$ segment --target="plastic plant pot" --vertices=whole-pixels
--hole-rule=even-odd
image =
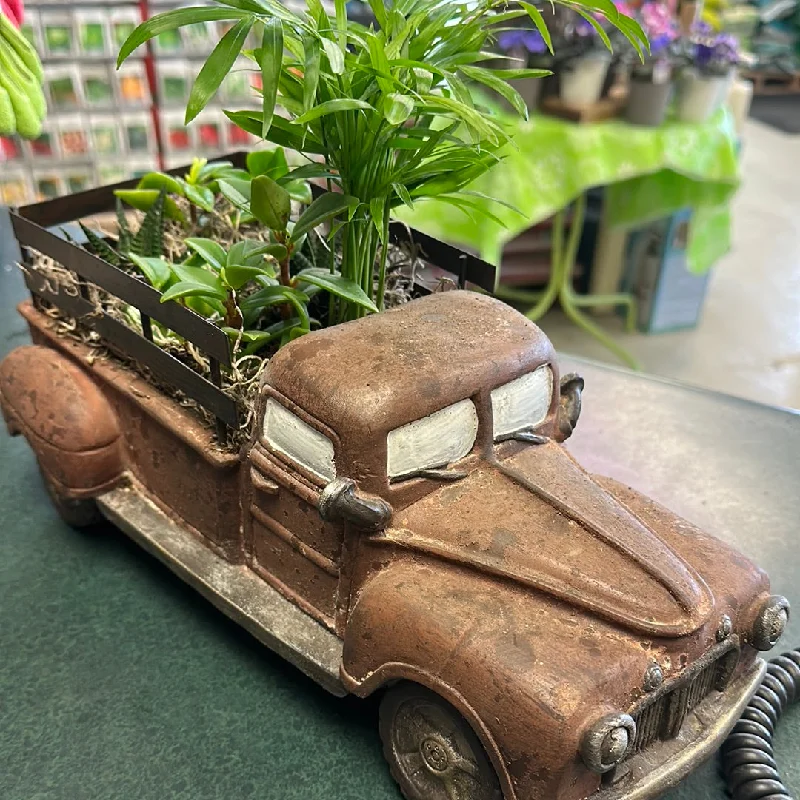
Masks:
[[[580,108],[592,105],[600,99],[602,89],[610,64],[610,57],[605,53],[598,52],[585,55],[565,63],[560,74],[560,91],[562,101],[569,106]]]
[[[678,83],[676,102],[676,115],[679,120],[692,123],[701,123],[707,121],[725,100],[732,77],[732,73],[721,75],[702,75],[693,70],[684,72]]]
[[[635,76],[631,78],[625,116],[626,121],[635,125],[657,127],[663,122],[672,93],[672,85],[671,81],[657,83],[645,78],[637,78]]]

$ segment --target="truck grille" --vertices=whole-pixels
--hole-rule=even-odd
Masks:
[[[718,685],[721,672],[721,660],[714,660],[684,682],[679,683],[674,689],[665,692],[654,701],[633,715],[637,728],[637,734],[631,754],[640,752],[658,740],[671,739],[678,735],[680,729],[689,713]]]

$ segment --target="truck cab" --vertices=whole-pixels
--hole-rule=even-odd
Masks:
[[[512,309],[482,294],[459,291],[431,295],[396,309],[306,335],[279,350],[264,370],[250,438],[238,454],[221,451],[198,418],[113,359],[91,357],[86,346],[54,334],[47,316],[29,305],[23,308],[36,345],[15,351],[0,366],[0,404],[10,430],[28,437],[60,510],[97,511],[123,529],[252,633],[335,694],[384,692],[379,728],[392,772],[409,800],[471,797],[477,800],[616,800],[654,797],[677,781],[717,747],[756,688],[765,668],[756,651],[770,648],[783,632],[789,611],[786,599],[770,595],[767,576],[739,554],[630,488],[584,471],[562,444],[578,423],[583,383],[576,375],[560,377],[552,345],[539,328]],[[57,374],[60,392],[42,401],[44,383]],[[102,442],[95,441],[89,418],[104,419]],[[78,423],[84,439],[78,447],[66,432]]]

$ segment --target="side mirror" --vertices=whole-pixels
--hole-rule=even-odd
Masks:
[[[346,478],[337,478],[326,486],[320,497],[319,514],[325,522],[347,521],[359,528],[370,531],[378,531],[387,525],[393,513],[390,505],[381,498],[360,494],[353,480]]]
[[[584,388],[584,379],[575,373],[570,373],[562,377],[560,383],[560,398],[557,418],[558,440],[563,441],[571,436],[579,418],[581,409],[582,392]]]

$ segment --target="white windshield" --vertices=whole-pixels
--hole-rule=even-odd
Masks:
[[[392,431],[387,436],[387,470],[390,479],[414,474],[424,470],[442,467],[459,460],[469,453],[474,445],[478,428],[477,412],[472,401],[464,400]]]
[[[326,481],[335,479],[334,453],[333,443],[323,434],[315,429],[283,406],[273,398],[268,398],[266,406],[263,431],[265,440],[270,448],[286,457],[309,472]]]
[[[495,440],[513,433],[534,428],[546,418],[550,406],[553,387],[553,375],[549,365],[543,365],[535,370],[491,391],[491,398],[493,417],[493,436]]]

